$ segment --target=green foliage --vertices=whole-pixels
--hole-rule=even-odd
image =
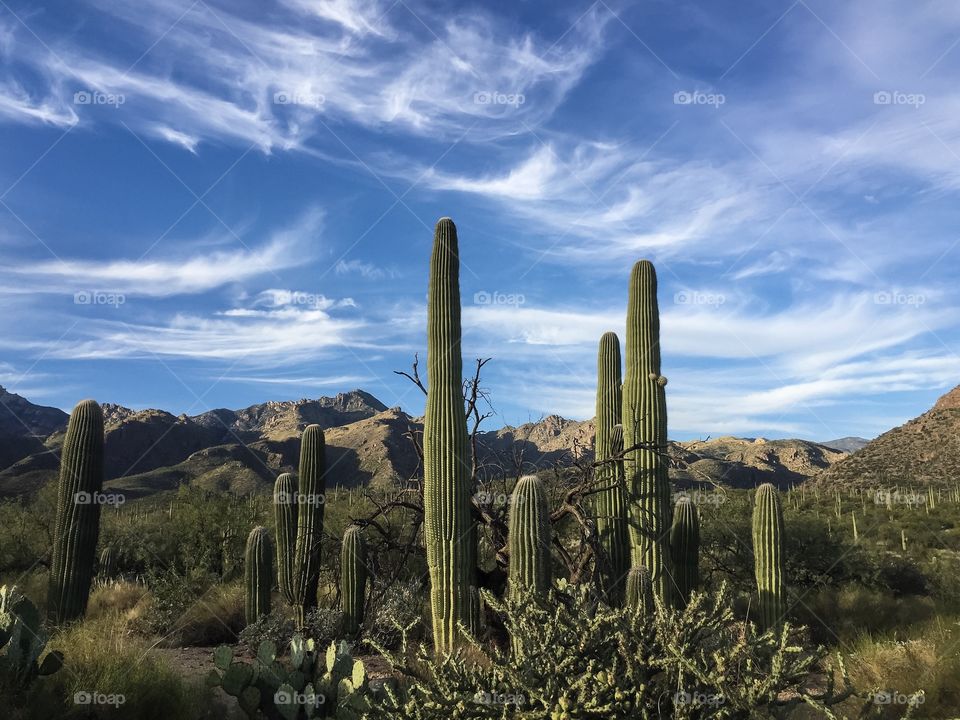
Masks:
[[[326,460],[324,432],[319,425],[309,425],[302,433],[299,472],[299,488],[297,526],[294,567],[294,602],[300,626],[304,623],[307,613],[317,605],[317,591],[320,573],[321,553],[323,530]]]
[[[670,490],[667,462],[663,456],[667,448],[667,413],[665,393],[666,378],[661,375],[660,331],[656,274],[653,264],[645,259],[634,264],[630,278],[625,349],[626,361],[623,389],[623,419],[625,448],[635,448],[625,455],[625,470],[630,510],[631,566],[646,566],[650,571],[655,593],[664,604],[668,604],[671,590],[669,562]]]
[[[594,497],[594,513],[599,540],[604,556],[601,566],[601,581],[610,601],[617,602],[622,598],[624,590],[624,578],[629,569],[630,551],[627,517],[627,494],[624,482],[622,460],[616,460],[596,467],[596,473],[599,490]],[[614,332],[606,332],[601,337],[598,350],[596,408],[595,461],[600,462],[619,456],[623,450],[621,355],[619,339]]]
[[[848,686],[841,662],[837,666],[845,688],[837,692],[833,671],[826,667],[824,653],[799,648],[795,631],[786,625],[780,632],[755,633],[753,626],[735,618],[725,588],[716,594],[696,594],[686,608],[678,612],[657,602],[658,610],[647,618],[624,608],[612,608],[599,601],[588,585],[570,586],[561,581],[546,599],[529,594],[500,601],[484,591],[484,598],[519,644],[518,651],[499,650],[472,640],[468,650],[433,657],[424,649],[403,648],[399,654],[386,653],[395,667],[405,675],[404,692],[390,694],[401,707],[392,716],[423,720],[457,717],[464,718],[572,719],[581,718],[785,718],[803,706],[821,717],[836,718],[832,707],[855,692]],[[811,689],[811,678],[818,677],[817,690]]]
[[[291,642],[288,656],[285,660],[278,658],[276,645],[269,641],[262,642],[252,663],[234,660],[232,648],[223,645],[214,652],[215,667],[208,676],[208,685],[221,687],[227,694],[236,698],[241,708],[251,717],[263,716],[271,720],[299,720],[307,718],[335,717],[339,720],[350,720],[368,717],[375,703],[375,694],[369,684],[364,663],[353,659],[348,645],[331,643],[323,656],[318,654],[314,640],[295,634]]]
[[[263,642],[268,641],[279,647],[284,647],[289,644],[295,632],[295,626],[293,620],[282,610],[276,608],[269,614],[260,616],[255,622],[249,624],[239,633],[239,639],[248,649],[251,654],[255,654]]]
[[[293,579],[294,575],[297,528],[297,480],[290,472],[278,475],[274,488],[273,500],[276,530],[277,573],[279,589],[288,603],[293,605],[295,601]]]
[[[699,522],[697,508],[688,496],[681,496],[675,504],[671,530],[670,543],[673,577],[675,584],[675,600],[680,608],[685,606],[691,594],[699,585]]]
[[[757,585],[759,605],[759,622],[763,628],[778,628],[785,620],[786,608],[783,563],[783,514],[778,493],[772,484],[766,483],[757,488],[754,504],[753,525],[753,542],[755,574]]]
[[[472,528],[471,511],[470,465],[462,384],[462,373],[458,239],[455,225],[448,217],[437,221],[431,258],[428,298],[428,390],[423,430],[423,452],[424,534],[431,585],[431,611],[435,646],[438,651],[450,652],[459,644],[462,628],[473,629],[476,611],[474,579],[476,560],[476,535]]]
[[[244,581],[245,591],[245,619],[247,624],[255,622],[259,617],[270,614],[271,592],[273,581],[273,549],[267,529],[259,525],[250,532],[246,544]]]
[[[363,621],[368,570],[367,565],[366,548],[361,528],[351,525],[344,533],[341,555],[341,581],[340,585],[344,620],[344,632],[348,635],[355,635]]]
[[[401,628],[421,628],[421,623],[424,605],[423,600],[423,590],[420,580],[397,580],[386,587],[374,587],[371,597],[369,611],[364,620],[362,635],[369,644],[391,650],[398,649],[403,639]],[[408,637],[413,638],[412,632],[408,631]]]
[[[93,575],[96,549],[100,528],[100,497],[104,475],[104,427],[102,410],[94,400],[84,400],[77,404],[70,416],[61,456],[56,519],[47,606],[50,619],[59,624],[81,617],[85,611]]]

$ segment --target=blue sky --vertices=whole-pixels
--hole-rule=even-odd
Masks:
[[[730,434],[825,439],[851,434],[872,436],[921,412],[960,380],[958,301],[960,154],[960,7],[948,2],[825,1],[459,3],[362,0],[279,0],[273,3],[215,0],[83,0],[49,5],[0,0],[0,331],[4,336],[0,383],[38,402],[69,408],[82,397],[189,413],[361,388],[416,415],[423,400],[395,371],[425,349],[426,276],[434,221],[448,214],[458,223],[462,255],[464,358],[493,357],[485,377],[501,425],[552,414],[592,417],[597,340],[609,328],[623,335],[629,267],[644,256],[657,264],[672,438]]]

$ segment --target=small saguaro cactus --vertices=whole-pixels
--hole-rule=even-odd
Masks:
[[[104,473],[104,425],[102,409],[94,400],[84,400],[77,404],[70,417],[61,456],[56,519],[48,596],[48,613],[52,622],[59,624],[82,617],[85,612],[93,575],[100,524],[100,502]]]
[[[649,615],[654,611],[655,605],[651,576],[649,570],[644,566],[634,566],[629,571],[626,584],[626,602],[628,607],[633,608],[636,613],[643,615]]]
[[[508,514],[508,540],[509,558],[508,579],[510,591],[515,594],[522,589],[532,591],[540,596],[549,590],[551,579],[551,532],[549,503],[539,478],[535,474],[520,477],[512,493]]]
[[[783,622],[786,611],[783,563],[783,517],[781,503],[776,489],[772,484],[766,483],[758,487],[755,494],[752,524],[753,545],[755,564],[755,574],[758,590],[760,618],[760,624],[765,629],[778,627]]]
[[[295,604],[294,587],[294,566],[297,531],[297,479],[292,473],[281,473],[275,483],[273,496],[276,530],[276,552],[278,584],[281,594],[291,606]]]
[[[253,624],[259,617],[270,614],[271,602],[271,590],[273,582],[273,550],[268,531],[265,527],[259,526],[251,530],[246,543],[244,569],[245,597],[245,620],[248,625]]]
[[[696,506],[688,496],[680,496],[674,507],[673,520],[670,540],[673,576],[675,584],[675,600],[679,608],[685,607],[689,601],[691,593],[699,586],[699,520]]]
[[[344,533],[341,552],[341,595],[344,630],[349,636],[355,634],[363,622],[366,586],[368,577],[366,547],[361,528],[352,524]]]
[[[625,458],[626,487],[629,493],[631,566],[645,566],[649,571],[655,593],[664,605],[669,604],[672,581],[669,576],[670,487],[667,464],[663,455],[667,449],[667,413],[665,393],[666,378],[661,375],[661,362],[657,278],[653,264],[645,259],[634,264],[630,279],[625,350],[626,362],[623,389],[623,409],[624,442],[626,448],[640,447],[628,452]]]
[[[596,493],[594,504],[597,530],[600,544],[604,552],[606,562],[601,575],[604,591],[611,602],[617,604],[622,601],[625,578],[630,562],[629,553],[630,547],[627,520],[627,495],[623,475],[623,460],[619,459],[597,466],[597,479],[601,490]],[[599,343],[596,406],[595,458],[596,462],[609,461],[623,453],[623,429],[621,423],[622,396],[620,343],[616,333],[608,332],[602,335]]]
[[[450,653],[461,643],[461,626],[472,632],[478,606],[475,586],[476,558],[476,536],[471,517],[471,471],[463,395],[458,242],[456,227],[450,218],[441,218],[436,225],[430,267],[427,316],[427,351],[428,385],[423,431],[423,454],[424,534],[431,589],[431,613],[435,648],[437,652]]]
[[[306,427],[302,435],[299,469],[299,490],[294,568],[294,604],[297,614],[298,626],[302,628],[306,623],[306,616],[310,610],[316,607],[320,567],[320,557],[323,529],[325,478],[325,436],[320,425],[313,424]]]
[[[116,569],[116,554],[113,546],[107,546],[101,551],[98,564],[98,574],[103,579],[109,579],[113,577]]]

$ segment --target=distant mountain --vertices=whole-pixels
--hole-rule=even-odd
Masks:
[[[31,455],[47,452],[43,440],[53,433],[66,427],[68,418],[67,414],[56,408],[42,406],[34,404],[0,386],[0,467],[5,468]]]
[[[818,482],[869,487],[915,484],[955,484],[960,476],[960,385],[940,398],[930,410],[900,426],[887,431],[854,453],[817,475]]]
[[[339,485],[389,487],[419,474],[419,459],[410,438],[422,439],[422,420],[385,405],[361,389],[331,397],[263,403],[239,410],[217,409],[194,416],[175,416],[162,410],[136,410],[104,402],[107,487],[134,498],[174,489],[185,483],[212,490],[239,492],[266,491],[279,472],[297,469],[300,433],[310,423],[320,424],[326,431],[327,461]],[[803,480],[845,457],[845,453],[803,440],[772,440],[723,437],[705,441],[671,442],[670,453],[676,460],[670,476],[682,486],[715,481],[729,486],[748,487],[767,481],[783,485]],[[553,414],[538,421],[481,432],[476,440],[479,463],[514,474],[571,462],[573,457],[593,457],[594,421],[572,421]],[[58,421],[36,427],[53,430],[44,438],[37,435],[0,473],[0,496],[28,492],[56,475],[67,415],[56,409]]]
[[[851,453],[855,452],[867,445],[870,441],[864,438],[855,436],[849,436],[834,440],[826,441],[819,444],[827,447],[844,452]]]

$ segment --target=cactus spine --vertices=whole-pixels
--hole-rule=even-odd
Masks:
[[[648,569],[643,566],[634,566],[629,571],[626,583],[626,602],[628,607],[634,608],[639,615],[648,615],[654,611],[655,605],[651,575]]]
[[[699,586],[698,562],[699,558],[699,521],[696,507],[688,496],[681,496],[675,504],[671,532],[670,541],[673,577],[675,582],[675,600],[679,608],[685,607],[689,601],[691,592]]]
[[[666,378],[661,375],[661,362],[656,274],[653,264],[642,259],[634,265],[631,274],[627,314],[626,363],[623,391],[623,412],[624,442],[627,449],[639,444],[641,448],[630,451],[625,459],[626,485],[629,493],[631,566],[645,566],[649,571],[654,592],[665,606],[669,604],[671,585],[669,574],[670,489],[666,461],[660,456],[667,448],[667,421],[665,392]]]
[[[509,579],[510,592],[516,594],[524,589],[539,595],[547,594],[551,580],[551,532],[549,503],[539,478],[535,475],[527,475],[519,479],[512,494],[508,517]]]
[[[595,505],[596,523],[600,544],[604,551],[607,566],[601,572],[602,585],[610,602],[619,603],[624,593],[623,583],[630,564],[626,493],[623,477],[623,461],[597,466],[599,487],[605,488],[596,494]],[[598,352],[598,376],[596,402],[595,460],[599,462],[616,457],[623,452],[623,429],[621,423],[622,400],[620,343],[616,333],[608,332],[601,337]]]
[[[297,506],[297,531],[295,548],[293,593],[298,625],[304,627],[307,613],[316,606],[320,566],[320,556],[323,528],[325,477],[325,437],[321,427],[315,424],[307,426],[302,435],[299,469],[299,494]]]
[[[253,624],[259,617],[270,614],[271,598],[271,590],[273,579],[273,550],[268,531],[265,527],[258,526],[251,531],[246,541],[244,571],[245,595],[245,620],[248,625]]]
[[[366,548],[361,529],[352,525],[346,529],[344,533],[341,554],[341,586],[342,608],[344,616],[344,631],[350,635],[355,634],[363,621],[366,585],[367,581]]]
[[[84,400],[77,404],[70,417],[61,457],[56,520],[48,597],[48,612],[51,620],[58,624],[81,617],[85,612],[93,574],[99,530],[100,512],[99,495],[102,489],[104,470],[104,427],[102,410],[94,400]]]
[[[295,605],[294,585],[295,553],[297,530],[297,488],[295,475],[289,473],[280,474],[275,483],[273,496],[276,528],[276,560],[279,590],[290,605]]]
[[[428,387],[423,434],[424,490],[424,525],[426,552],[431,583],[431,610],[435,649],[439,652],[452,652],[458,644],[461,624],[472,630],[475,605],[473,582],[475,567],[475,538],[472,528],[470,490],[471,476],[462,385],[462,373],[458,239],[455,225],[448,217],[437,222],[431,259],[428,300]]]
[[[760,617],[760,623],[764,629],[777,627],[782,623],[786,612],[782,548],[783,538],[783,517],[781,503],[777,492],[773,485],[766,483],[757,488],[754,501],[753,518],[753,543],[755,563],[755,574],[758,590]]]

